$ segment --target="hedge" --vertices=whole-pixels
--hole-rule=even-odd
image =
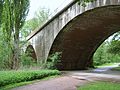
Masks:
[[[57,75],[61,73],[57,70],[32,70],[24,71],[26,70],[22,71],[0,71],[0,87],[10,84],[22,82],[36,80],[34,79],[39,79],[50,76],[55,75]]]

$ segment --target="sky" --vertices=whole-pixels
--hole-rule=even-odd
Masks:
[[[59,11],[73,0],[30,0],[30,9],[28,14],[27,19],[32,19],[30,18],[34,17],[34,15],[35,11],[39,10],[40,6],[41,8],[45,8],[50,9],[51,13],[52,13],[57,10],[56,9],[58,10],[56,11]],[[57,8],[58,8],[59,9],[57,9]]]

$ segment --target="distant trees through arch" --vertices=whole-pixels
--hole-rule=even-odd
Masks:
[[[27,50],[26,48],[25,54],[29,57],[31,57],[33,61],[37,63],[37,59],[35,51],[32,45],[28,45]]]

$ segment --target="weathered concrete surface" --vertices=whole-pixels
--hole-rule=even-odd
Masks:
[[[116,32],[119,30],[120,26],[120,0],[96,0],[95,2],[89,3],[88,3],[86,7],[79,6],[77,2],[75,2],[75,1],[70,4],[64,9],[60,12],[54,17],[45,24],[44,26],[37,30],[32,33],[28,38],[29,39],[28,42],[34,47],[38,61],[45,62],[49,54],[49,52],[51,53],[58,51],[62,52],[62,60],[60,64],[59,65],[60,69],[84,69],[91,60],[94,53],[97,48],[107,37]],[[55,43],[53,45],[53,43],[55,39]],[[56,37],[57,35],[57,39]]]
[[[119,30],[120,28],[120,6],[107,6],[109,7],[97,8],[91,11],[89,11],[79,16],[78,16],[71,21],[59,34],[54,42],[53,46],[52,47],[51,53],[58,52],[62,52],[62,57],[61,59],[62,61],[59,66],[60,69],[85,69],[90,61],[94,53],[100,44],[108,37],[112,34]]]

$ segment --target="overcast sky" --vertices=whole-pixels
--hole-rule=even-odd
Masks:
[[[33,17],[34,16],[34,12],[38,10],[41,6],[42,7],[50,9],[51,12],[55,12],[53,11],[57,8],[61,9],[73,0],[30,0],[30,9],[27,19],[29,19]]]

